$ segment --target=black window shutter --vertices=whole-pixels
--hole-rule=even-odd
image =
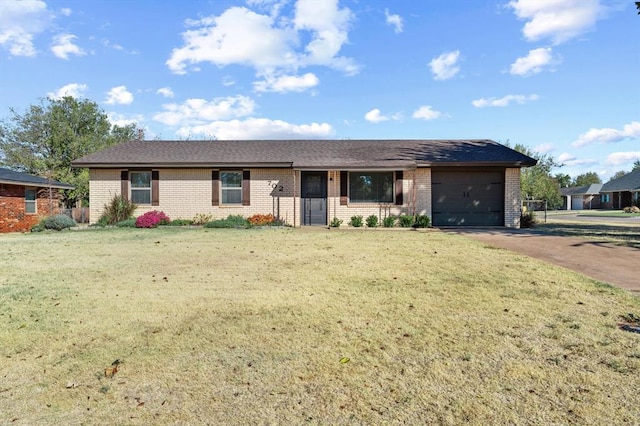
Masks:
[[[212,206],[219,206],[220,202],[219,198],[220,194],[219,185],[220,187],[219,176],[219,171],[217,170],[213,170],[212,173]]]
[[[151,202],[152,206],[159,206],[159,171],[156,170],[151,172],[152,176],[151,187]]]
[[[129,172],[125,170],[121,172],[121,196],[126,200],[130,199],[129,198]]]
[[[245,206],[250,206],[250,172],[249,170],[245,170],[243,171],[242,194],[242,205]]]
[[[395,174],[395,204],[398,205],[403,205],[403,171],[396,171]]]
[[[348,203],[348,172],[346,171],[340,171],[340,205],[347,205]]]

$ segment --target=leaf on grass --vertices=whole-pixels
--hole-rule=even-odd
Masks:
[[[345,364],[349,362],[350,360],[350,358],[346,357],[342,357],[339,362],[342,364]]]
[[[67,382],[66,387],[67,389],[76,388],[78,386],[76,382]]]
[[[118,370],[117,365],[115,366],[109,367],[105,369],[105,377],[109,377],[111,378],[116,374]]]

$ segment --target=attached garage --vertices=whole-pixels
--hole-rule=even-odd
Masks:
[[[437,170],[433,169],[432,174],[432,220],[434,226],[504,226],[504,170],[467,170],[463,171]]]

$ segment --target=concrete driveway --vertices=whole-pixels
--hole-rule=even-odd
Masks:
[[[609,283],[628,290],[640,297],[640,249],[616,245],[595,239],[542,234],[528,229],[480,228],[458,229],[444,229],[443,231],[456,233],[497,247],[506,249],[558,265],[575,271],[600,281]]]

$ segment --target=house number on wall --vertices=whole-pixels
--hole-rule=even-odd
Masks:
[[[281,185],[277,182],[275,182],[270,180],[268,181],[267,182],[268,186],[274,190],[275,190],[278,192],[283,192],[283,185]]]

